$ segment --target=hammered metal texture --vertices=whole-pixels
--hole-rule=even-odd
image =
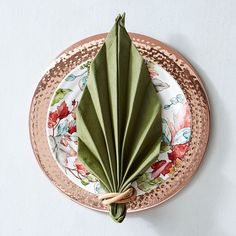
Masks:
[[[188,62],[177,52],[173,49],[159,41],[140,34],[130,33],[131,38],[142,56],[160,65],[173,76],[183,90],[191,110],[192,122],[192,134],[188,149],[181,165],[174,174],[157,188],[143,195],[138,195],[135,200],[128,205],[128,212],[135,212],[153,207],[163,202],[173,196],[187,184],[196,171],[204,155],[208,143],[210,123],[208,98],[200,79],[196,72]],[[106,34],[95,35],[77,43],[66,50],[60,55],[50,67],[45,74],[38,85],[33,97],[30,111],[29,124],[31,141],[34,152],[38,162],[43,171],[57,188],[76,202],[87,207],[101,211],[107,211],[95,194],[90,193],[79,187],[67,178],[58,166],[50,151],[47,139],[46,129],[47,111],[50,101],[57,86],[70,71],[83,62],[94,57],[103,43],[106,36]]]

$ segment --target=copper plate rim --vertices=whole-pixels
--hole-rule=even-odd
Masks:
[[[175,55],[177,59],[181,60],[189,69],[195,76],[202,90],[204,95],[206,106],[206,111],[205,115],[207,120],[205,132],[205,138],[204,149],[200,158],[200,160],[197,164],[194,170],[189,177],[185,179],[181,185],[172,194],[155,204],[140,208],[136,209],[128,209],[128,213],[138,212],[141,211],[152,208],[166,201],[174,196],[181,190],[190,182],[194,175],[198,170],[203,158],[205,155],[209,140],[210,130],[210,110],[209,99],[202,81],[200,77],[189,61],[184,58],[179,52],[166,44],[161,42],[160,41],[144,35],[136,33],[129,33],[132,39],[135,41],[135,39],[141,39],[140,43],[144,44],[148,42],[149,45],[154,46],[160,46],[161,49],[168,51],[168,53]],[[29,132],[31,144],[34,154],[39,165],[42,170],[48,178],[57,188],[59,190],[72,200],[77,203],[81,205],[91,209],[103,212],[107,212],[107,209],[93,206],[87,205],[77,200],[70,195],[65,192],[48,174],[41,162],[38,154],[34,145],[34,126],[32,118],[32,114],[34,111],[34,101],[37,93],[37,89],[40,87],[41,81],[44,79],[42,78],[38,84],[33,96],[30,107],[29,118]],[[76,43],[69,47],[56,57],[55,61],[60,58],[63,54],[67,53],[79,47],[92,41],[100,40],[106,37],[107,33],[101,33],[103,34],[98,34],[84,39]],[[65,174],[61,172],[62,176]],[[49,67],[48,71],[52,67]]]

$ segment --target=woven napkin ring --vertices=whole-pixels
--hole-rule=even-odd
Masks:
[[[137,193],[135,188],[131,187],[129,189],[124,192],[120,193],[108,193],[102,194],[98,196],[98,199],[102,200],[103,205],[108,205],[112,203],[127,203],[134,200],[136,196]]]

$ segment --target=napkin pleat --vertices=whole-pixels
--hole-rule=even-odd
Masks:
[[[107,189],[112,189],[113,183],[111,182],[112,178],[112,174],[109,162],[107,162],[108,155],[107,150],[107,146],[105,141],[103,132],[97,116],[87,116],[85,117],[79,114],[82,112],[83,113],[92,114],[96,114],[96,112],[90,96],[89,90],[86,90],[82,99],[86,102],[82,102],[80,108],[78,117],[78,121],[83,128],[80,133],[82,134],[79,137],[79,144],[81,140],[84,143],[89,144],[89,147],[87,147],[93,155],[93,159],[97,159],[98,162],[93,162],[97,164],[95,165],[101,166],[103,173],[106,176],[107,182],[105,185]],[[90,160],[84,159],[84,160],[85,162]],[[82,149],[80,148],[80,149],[82,153]],[[93,131],[96,130],[96,132]],[[88,165],[87,162],[86,165]]]

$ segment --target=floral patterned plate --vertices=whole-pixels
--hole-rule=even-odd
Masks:
[[[138,195],[135,201],[129,204],[129,211],[135,211],[145,209],[156,205],[173,195],[183,187],[196,170],[202,158],[206,148],[209,132],[209,111],[207,98],[201,82],[196,73],[183,57],[173,50],[160,42],[142,35],[132,34],[134,43],[145,59],[154,87],[162,101],[162,123],[163,131],[161,153],[158,158],[146,172],[136,180],[133,184],[137,191]],[[98,35],[78,43],[65,51],[52,65],[39,85],[32,102],[31,115],[35,116],[37,112],[35,108],[47,105],[48,109],[45,113],[46,119],[43,135],[44,139],[44,145],[47,145],[47,159],[36,149],[38,145],[34,130],[35,120],[30,119],[32,144],[40,164],[48,176],[60,189],[74,200],[89,207],[100,210],[105,210],[95,196],[103,191],[98,181],[77,159],[77,138],[75,110],[78,105],[88,78],[90,64],[102,44],[105,35]],[[36,104],[44,99],[48,100],[46,105]],[[44,90],[49,90],[50,95],[46,94]],[[52,174],[56,169],[57,175]],[[44,94],[39,97],[39,93]],[[41,86],[45,83],[44,88]],[[47,138],[48,144],[45,143]]]
[[[91,60],[88,60],[74,69],[64,78],[57,88],[51,101],[49,108],[47,129],[49,144],[52,154],[62,171],[73,182],[86,190],[96,194],[101,192],[99,183],[94,176],[87,171],[77,158],[77,143],[76,120],[75,110],[80,101],[88,77]],[[161,153],[157,160],[145,174],[139,177],[133,185],[137,189],[139,194],[143,194],[143,192],[147,192],[156,187],[171,176],[176,170],[176,167],[181,164],[188,146],[191,134],[191,116],[189,107],[183,92],[172,76],[161,67],[148,60],[147,64],[153,84],[162,101],[162,114],[163,140],[161,148]]]

